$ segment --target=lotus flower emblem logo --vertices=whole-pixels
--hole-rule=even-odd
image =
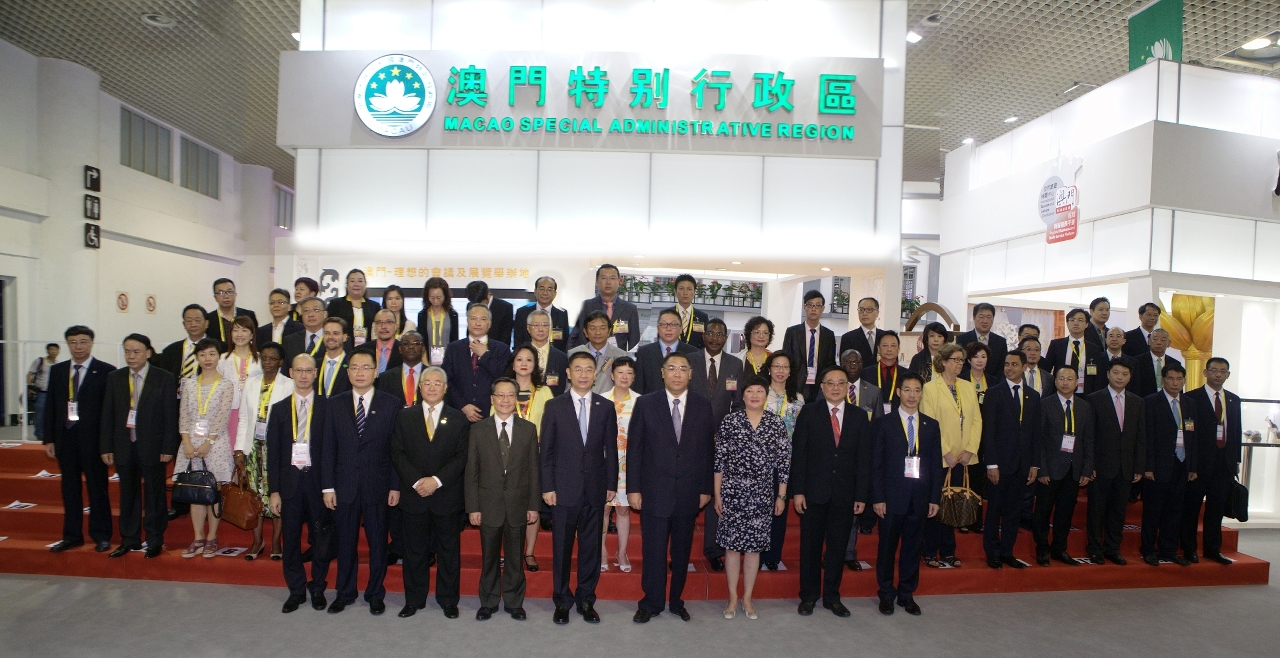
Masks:
[[[392,80],[386,84],[386,94],[376,94],[368,99],[368,103],[376,112],[389,114],[393,112],[404,114],[414,113],[419,107],[421,100],[417,95],[412,93],[406,94],[404,88],[404,83],[399,80]]]
[[[1173,47],[1168,39],[1161,39],[1150,46],[1150,57],[1147,59],[1160,59],[1169,60],[1173,58]]]
[[[417,59],[404,55],[386,55],[369,64],[357,79],[354,95],[356,113],[367,128],[378,134],[389,137],[399,137],[413,133],[427,121],[434,107],[435,99],[435,86],[429,70]]]

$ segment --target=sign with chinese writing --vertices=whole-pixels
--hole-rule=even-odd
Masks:
[[[1082,160],[1077,157],[1061,157],[1053,166],[1051,176],[1042,184],[1038,197],[1038,215],[1046,226],[1046,241],[1050,244],[1074,239],[1077,235],[1079,211],[1078,206],[1078,189],[1075,183],[1076,175],[1082,166]]]
[[[392,283],[407,287],[420,288],[428,278],[437,277],[445,279],[451,287],[461,288],[472,280],[485,280],[492,288],[529,289],[532,275],[529,264],[493,262],[486,266],[471,266],[457,263],[447,264],[436,258],[431,258],[434,263],[408,258],[393,262],[382,261],[375,263],[365,261],[363,257],[351,257],[331,258],[319,257],[320,272],[317,280],[321,288],[319,296],[323,299],[329,299],[339,296],[345,288],[344,277],[353,266],[362,270],[370,287],[383,287]],[[309,270],[311,258],[301,257],[296,261],[296,273]]]
[[[424,51],[377,53],[366,51],[306,51],[281,54],[277,144],[289,148],[398,147],[421,148],[512,148],[795,155],[879,158],[883,93],[883,59],[807,58],[782,59],[740,55],[659,55],[628,53],[483,52]]]

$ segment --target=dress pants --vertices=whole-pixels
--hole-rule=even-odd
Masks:
[[[782,563],[782,553],[785,542],[787,527],[787,523],[791,505],[787,500],[781,515],[772,517],[770,528],[770,549],[762,553],[760,560],[762,564]]]
[[[1086,553],[1091,557],[1096,556],[1119,554],[1123,536],[1123,529],[1129,497],[1130,480],[1120,475],[1115,477],[1095,479],[1087,485],[1088,517]]]
[[[309,591],[313,594],[323,594],[327,586],[327,576],[330,566],[330,561],[322,561],[314,557],[311,562],[311,577],[308,581],[302,557],[302,530],[305,524],[309,536],[313,539],[319,534],[318,526],[331,512],[324,506],[314,471],[309,470],[304,473],[295,496],[281,499],[282,547],[282,565],[284,578],[291,595],[302,595]]]
[[[1079,478],[1076,474],[1073,466],[1062,479],[1051,479],[1048,484],[1036,483],[1036,506],[1033,533],[1037,551],[1048,550],[1052,553],[1066,552],[1067,540],[1077,500],[1079,487]],[[1051,521],[1053,530],[1052,542],[1050,542],[1050,525]]]
[[[109,541],[112,536],[112,512],[109,498],[107,466],[102,462],[96,434],[90,437],[81,437],[74,427],[68,436],[55,443],[55,451],[61,474],[61,490],[64,508],[64,523],[62,539],[72,541],[83,541],[84,500],[82,496],[82,473],[89,500],[89,534],[94,541]]]
[[[398,506],[388,508],[387,525],[389,533],[388,552],[403,557],[405,554],[405,549],[403,543],[403,514]]]
[[[1144,482],[1143,493],[1142,536],[1141,553],[1144,557],[1154,554],[1160,559],[1171,560],[1176,554],[1180,539],[1182,519],[1182,510],[1187,484],[1187,474],[1184,463],[1175,460],[1173,470],[1167,482],[1148,480]]]
[[[441,514],[410,514],[402,511],[400,515],[403,555],[403,576],[406,604],[425,608],[430,578],[429,554],[436,552],[436,601],[442,607],[455,606],[459,603],[460,561],[460,534],[462,529],[457,512]]]
[[[684,609],[683,593],[692,545],[696,515],[666,517],[649,514],[641,510],[642,556],[642,588],[644,596],[637,607],[656,615],[664,610],[664,601],[669,602],[669,609],[674,612]],[[667,592],[668,544],[671,575],[669,598]]]
[[[505,524],[499,527],[481,525],[479,529],[482,549],[482,571],[479,583],[479,597],[481,607],[496,608],[500,597],[507,610],[523,606],[526,588],[523,556],[525,525]],[[501,583],[499,577],[499,555],[504,555],[505,559],[501,572]]]
[[[387,535],[386,520],[388,507],[385,497],[371,502],[365,502],[361,492],[357,491],[354,500],[348,503],[339,502],[334,514],[334,518],[338,534],[338,574],[335,586],[338,598],[354,602],[358,593],[357,580],[359,567],[358,546],[360,527],[363,522],[366,541],[369,548],[369,578],[365,589],[364,600],[369,601],[384,599],[385,593],[383,582],[387,568]]]
[[[707,505],[704,509],[704,519],[703,554],[709,561],[714,558],[723,558],[725,554],[725,549],[716,543],[716,535],[718,528],[719,516],[715,510],[713,505]]]
[[[120,497],[119,527],[122,545],[141,546],[141,532],[145,527],[147,546],[162,546],[168,521],[165,500],[166,483],[165,464],[158,461],[148,464],[142,464],[135,444],[131,444],[129,458],[125,464],[116,461],[116,468],[119,475]],[[79,518],[79,509],[75,518]]]
[[[570,507],[561,505],[552,506],[553,526],[553,600],[557,607],[581,606],[584,602],[596,602],[595,589],[599,579],[601,560],[601,530],[603,526],[603,503],[593,505],[582,505]],[[569,581],[573,558],[575,540],[577,544],[578,567],[576,592],[570,588]],[[523,562],[523,557],[515,557],[517,561]],[[515,552],[523,556],[523,550]]]
[[[1197,532],[1202,501],[1204,510],[1203,525],[1203,555],[1220,554],[1222,547],[1222,521],[1226,508],[1227,500],[1234,478],[1235,464],[1221,459],[1208,469],[1202,469],[1195,481],[1187,482],[1183,508],[1180,546],[1185,553],[1195,553],[1197,546]]]
[[[984,548],[986,556],[995,558],[1011,557],[1015,545],[1021,519],[1024,495],[1027,489],[1025,473],[1000,474],[999,484],[993,485],[988,481],[986,489],[988,503],[984,523]]]
[[[825,604],[840,600],[839,590],[844,570],[843,559],[854,520],[852,505],[816,504],[810,503],[800,520],[801,545],[800,550],[800,601],[805,602],[816,602],[820,597]],[[823,552],[825,542],[825,563]]]
[[[904,603],[913,600],[913,593],[918,585],[922,546],[923,518],[915,509],[914,501],[906,514],[890,514],[881,519],[876,568],[876,576],[879,587],[878,596],[880,600],[895,600]],[[895,551],[898,551],[898,584],[894,586]]]

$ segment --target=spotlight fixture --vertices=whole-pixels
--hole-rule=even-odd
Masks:
[[[964,145],[969,145],[973,144],[975,140],[971,137],[966,137],[968,138],[963,139],[961,143]]]
[[[913,44],[917,43],[921,41],[923,37],[919,34],[914,31],[909,31],[906,35],[906,41]]]
[[[300,32],[295,32],[291,33],[291,35],[294,40],[298,42],[300,42],[301,38]]]
[[[739,261],[731,261],[731,264],[736,265],[741,265],[741,262]]]
[[[1246,43],[1216,58],[1215,61],[1227,63],[1270,72],[1280,70],[1280,29],[1266,35],[1252,39]]]
[[[1003,122],[1007,124],[1011,124],[1015,123],[1019,120],[1019,116],[1011,116],[1007,118],[1003,121]]]
[[[827,267],[821,267],[820,270],[824,272],[828,272],[831,271],[831,268]]]
[[[1062,92],[1064,95],[1069,94],[1082,88],[1094,89],[1099,86],[1095,84],[1077,81],[1073,81],[1072,85]]]
[[[1252,40],[1242,45],[1240,49],[1247,50],[1257,50],[1272,45],[1272,42],[1269,38],[1264,37]]]
[[[161,28],[171,28],[176,25],[176,21],[172,18],[163,14],[155,13],[146,13],[141,16],[141,20],[148,25]]]

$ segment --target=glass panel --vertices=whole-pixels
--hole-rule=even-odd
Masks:
[[[130,165],[129,153],[131,140],[130,139],[131,113],[126,109],[122,107],[120,121],[120,164],[126,166]]]
[[[145,126],[144,155],[144,172],[154,176],[157,172],[157,132],[158,126],[153,122],[147,121]]]
[[[180,185],[185,188],[189,188],[189,172],[190,168],[189,161],[189,143],[185,138],[181,138],[180,143]]]
[[[136,114],[132,116],[131,129],[130,167],[140,171],[144,170],[144,163],[143,158],[144,152],[145,120]]]
[[[209,184],[207,194],[215,199],[219,199],[220,191],[220,172],[219,168],[220,162],[220,157],[217,152],[205,149],[208,155],[209,169]]]
[[[157,168],[156,175],[161,178],[167,181],[171,180],[170,174],[171,162],[171,133],[167,128],[159,127],[157,133]]]

